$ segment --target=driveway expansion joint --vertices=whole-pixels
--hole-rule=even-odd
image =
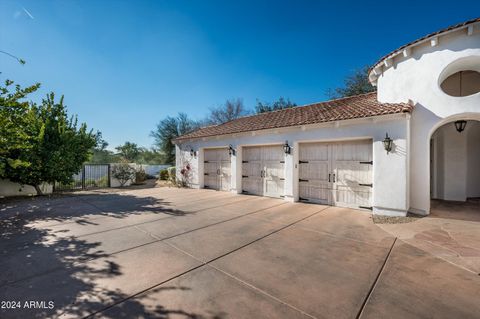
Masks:
[[[358,313],[357,314],[356,319],[362,318],[361,317],[366,306],[382,274],[388,261],[395,244],[397,240],[396,236],[391,246],[381,267],[379,272],[376,277],[372,285],[369,290],[369,291],[360,308]]]
[[[210,266],[211,263],[217,260],[233,253],[263,239],[281,231],[298,223],[322,212],[329,207],[325,207],[307,216],[293,222],[285,226],[273,231],[237,248],[230,251],[226,253],[216,257],[208,261],[203,261],[196,257],[186,252],[172,244],[165,241],[166,244],[188,256],[201,263],[201,264],[161,282],[154,285],[139,292],[133,294],[121,300],[111,304],[104,308],[94,312],[84,318],[90,318],[95,315],[111,308],[123,302],[136,297],[137,296],[147,292],[170,281],[186,274],[190,272],[205,266]],[[316,318],[307,313],[275,297],[265,293],[265,295],[294,309],[311,318]],[[252,285],[251,288],[256,288],[257,291],[261,292],[261,290]],[[283,203],[273,207],[279,206],[287,203]],[[258,211],[259,212],[269,208],[265,208]]]
[[[145,222],[126,226],[107,230],[95,233],[87,234],[75,237],[79,238],[120,229],[132,228],[136,229],[152,238],[152,241],[135,246],[115,251],[101,257],[97,257],[87,258],[83,260],[74,262],[71,268],[75,267],[76,265],[80,265],[96,259],[113,256],[118,254],[150,245],[192,232],[213,226],[233,220],[249,215],[261,212],[261,211],[277,207],[286,204],[286,202],[277,204],[252,212],[225,220],[217,222],[174,235],[163,238],[157,236],[136,226],[165,219],[170,217],[174,218],[176,216],[170,216]],[[46,271],[13,281],[0,284],[0,288],[6,286],[16,284],[36,277],[40,277],[58,271],[70,269],[60,266],[47,270]],[[178,248],[174,247],[175,249],[179,250]],[[247,201],[252,199],[246,199]],[[200,259],[199,261],[203,263]]]

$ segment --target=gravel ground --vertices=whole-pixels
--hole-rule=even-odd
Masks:
[[[409,214],[405,217],[396,217],[390,216],[372,215],[373,222],[377,224],[397,224],[410,223],[418,220],[424,216],[415,215],[413,214]]]

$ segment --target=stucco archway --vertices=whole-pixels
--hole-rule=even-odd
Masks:
[[[480,161],[480,114],[476,113],[474,114],[461,114],[450,117],[438,122],[430,131],[429,136],[427,150],[428,157],[429,187],[426,191],[430,193],[429,199],[446,200],[464,202],[469,198],[476,198],[480,197],[480,169],[478,165]],[[455,126],[455,122],[461,120],[466,121],[466,126],[464,132],[458,132]],[[431,209],[431,202],[429,202],[429,213]]]

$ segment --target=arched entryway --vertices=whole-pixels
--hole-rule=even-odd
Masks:
[[[457,215],[477,213],[480,215],[480,121],[464,119],[455,119],[455,121],[449,122],[442,125],[435,130],[431,136],[430,143],[430,182],[431,214],[459,214]]]

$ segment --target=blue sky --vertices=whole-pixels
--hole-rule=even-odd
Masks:
[[[69,111],[96,130],[100,130],[112,149],[128,140],[149,148],[153,142],[148,134],[162,118],[183,111],[194,119],[202,119],[211,107],[217,106],[230,98],[242,98],[246,107],[253,108],[256,100],[271,101],[283,95],[300,105],[326,100],[325,91],[342,84],[343,78],[357,68],[374,63],[378,58],[404,44],[431,32],[480,15],[480,1],[402,1],[398,2],[377,1],[152,1],[101,0],[69,1],[22,1],[0,0],[0,50],[7,51],[26,60],[24,67],[5,55],[0,55],[0,79],[10,78],[23,85],[41,82],[43,87],[34,97],[36,101],[49,91],[64,95]]]

